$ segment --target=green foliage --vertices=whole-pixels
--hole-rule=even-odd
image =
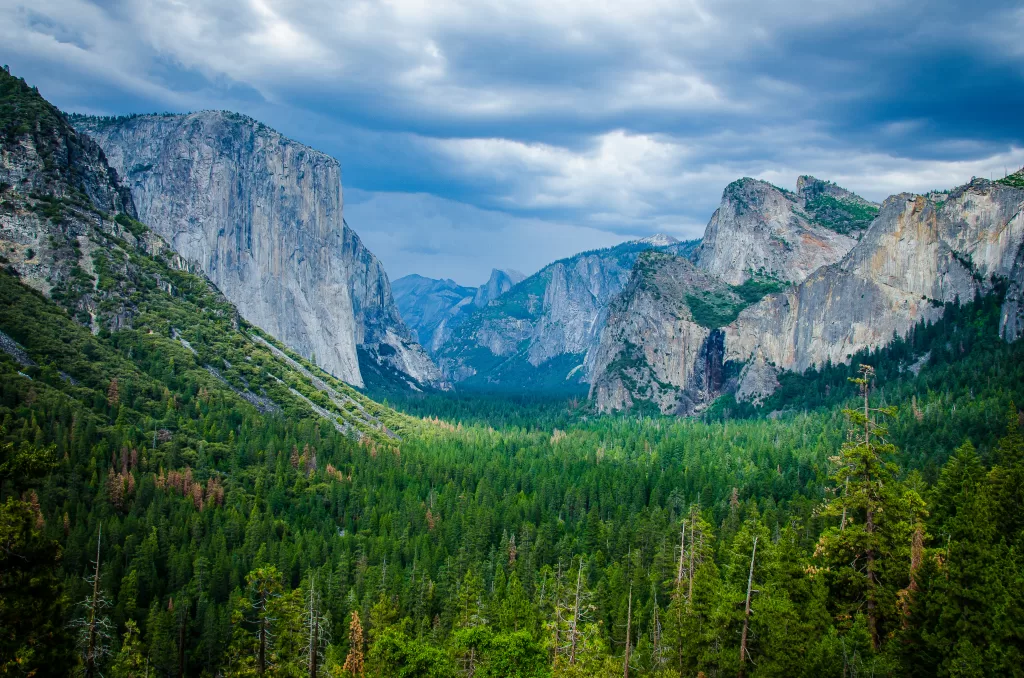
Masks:
[[[784,283],[774,278],[759,276],[752,276],[738,286],[732,286],[724,293],[698,291],[686,295],[686,301],[695,323],[713,329],[727,325],[733,321],[743,309],[769,294],[777,293],[785,287]]]
[[[0,356],[0,673],[66,673],[71,661],[66,602],[93,593],[84,579],[102,529],[99,588],[121,641],[103,675],[138,675],[140,663],[157,675],[308,675],[309,620],[324,624],[333,639],[325,654],[329,671],[362,651],[358,619],[368,621],[367,676],[621,676],[625,646],[635,647],[633,676],[734,675],[769,676],[930,675],[1014,675],[1023,663],[1024,583],[1019,565],[1024,542],[1024,445],[1016,402],[1024,402],[1021,345],[998,340],[998,298],[945,309],[944,319],[865,357],[882,385],[849,384],[850,367],[833,366],[785,379],[777,403],[793,412],[780,418],[727,417],[722,410],[702,421],[630,416],[602,417],[556,400],[443,398],[436,393],[403,403],[420,415],[464,413],[463,423],[419,420],[374,403],[249,327],[207,282],[108,233],[96,258],[96,333],[6,272],[0,273],[0,329],[24,346],[34,365]],[[869,414],[848,413],[859,435],[847,434],[841,411],[863,386]],[[745,304],[765,291],[758,281],[729,292]],[[740,662],[739,637],[749,621],[748,662]],[[889,431],[871,427],[882,411]],[[752,615],[744,610],[750,577]],[[308,596],[314,577],[322,597]]]
[[[38,94],[38,90],[28,85],[23,79],[15,77],[5,70],[0,69],[0,132],[7,141],[32,133],[47,135],[59,128],[61,121],[61,113]]]
[[[28,489],[55,466],[50,449],[41,449],[26,442],[16,445],[11,442],[0,442],[0,570],[0,675],[60,675],[59,666],[69,666],[73,648],[64,626],[66,601],[58,570],[62,554],[58,542],[47,534],[46,522],[34,490]]]
[[[1016,188],[1020,188],[1024,189],[1024,167],[1022,169],[1001,179],[996,180],[997,183]]]
[[[851,199],[840,199],[822,192],[806,200],[806,209],[812,213],[811,222],[843,234],[847,234],[867,228],[878,214],[880,208],[871,204]]]

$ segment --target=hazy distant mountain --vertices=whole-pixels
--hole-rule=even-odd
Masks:
[[[552,263],[467,315],[451,328],[434,354],[445,376],[454,382],[477,388],[508,390],[558,389],[581,390],[588,377],[587,356],[596,347],[607,313],[607,302],[623,288],[640,253],[654,248],[683,255],[692,251],[696,242],[682,243],[668,235],[628,242],[615,247],[586,252]]]

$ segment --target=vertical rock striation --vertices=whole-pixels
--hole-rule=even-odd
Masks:
[[[738,295],[721,279],[697,268],[687,259],[660,252],[646,252],[638,259],[628,285],[611,303],[608,320],[595,355],[590,393],[599,411],[606,412],[630,408],[642,402],[650,403],[663,413],[691,414],[698,411],[716,396],[723,383],[723,347],[721,330],[700,323],[693,310],[693,291],[700,290],[733,302],[739,302]]]
[[[392,284],[397,305],[403,319],[423,346],[432,353],[436,352],[450,336],[453,328],[474,310],[484,307],[523,280],[525,276],[517,271],[493,269],[488,281],[477,288],[461,286],[450,279],[437,280],[414,274],[403,277]]]
[[[141,219],[169,242],[180,255],[197,264],[250,321],[349,383],[363,385],[356,346],[364,347],[372,358],[391,362],[395,368],[424,383],[439,383],[441,375],[412,337],[394,307],[387,279],[379,263],[343,221],[340,167],[333,158],[288,139],[257,121],[235,113],[208,111],[186,115],[150,115],[111,119],[75,117],[77,127],[95,137],[129,186]]]
[[[694,259],[698,267],[718,276],[730,284],[740,284],[755,275],[775,278],[790,283],[801,281],[820,266],[836,261],[852,248],[857,240],[832,228],[840,221],[835,217],[816,220],[816,214],[809,210],[807,196],[818,197],[830,189],[853,196],[852,194],[810,177],[801,177],[800,193],[785,191],[763,181],[745,178],[729,184],[724,191],[720,206],[712,216]]]
[[[840,262],[820,269],[802,283],[745,310],[726,330],[726,360],[745,361],[758,354],[776,369],[800,371],[827,362],[844,362],[859,350],[885,345],[895,335],[905,335],[918,320],[938,318],[944,303],[969,300],[990,290],[996,277],[1009,281],[1009,290],[1003,307],[1001,331],[1005,339],[1013,340],[1021,335],[1018,291],[1022,282],[1021,249],[1024,242],[1024,189],[982,179],[977,179],[937,199],[905,193],[887,198],[880,213],[860,242]]]
[[[755,179],[741,179],[727,186],[691,263],[681,258],[647,255],[638,260],[629,285],[615,301],[593,365],[591,394],[600,410],[612,411],[648,401],[664,413],[690,414],[701,410],[725,389],[735,388],[728,362],[750,362],[740,372],[739,396],[761,400],[777,386],[773,352],[756,344],[759,336],[771,343],[774,332],[816,330],[807,328],[758,328],[745,335],[742,356],[734,330],[721,328],[753,313],[742,309],[786,285],[814,279],[818,272],[852,251],[879,207],[832,183],[802,175],[794,193]],[[764,313],[765,323],[783,322],[784,313]],[[844,320],[829,314],[823,322],[839,328]],[[809,289],[809,282],[789,290]],[[760,305],[766,308],[774,297],[769,297]]]

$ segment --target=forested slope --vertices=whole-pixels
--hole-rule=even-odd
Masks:
[[[513,418],[494,399],[446,406],[442,396],[417,403],[418,414],[463,412],[465,421],[417,418],[377,405],[294,357],[245,323],[207,281],[184,270],[130,214],[108,215],[56,178],[48,193],[5,187],[6,269],[0,276],[0,673],[7,675],[176,676],[182,675],[535,676],[683,676],[1020,675],[1024,649],[1024,439],[1021,434],[1022,345],[998,339],[997,299],[983,298],[863,361],[875,365],[875,376],[842,366],[802,375],[759,411],[721,401],[705,420],[597,415],[576,403],[570,413]],[[15,224],[59,241],[44,254],[64,293],[43,296],[27,245],[11,236]],[[19,125],[5,127],[5,152],[33,131]]]

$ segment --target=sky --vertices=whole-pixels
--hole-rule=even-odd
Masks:
[[[341,161],[347,220],[395,278],[414,272],[477,286],[493,267],[531,271],[568,254],[659,232],[682,239],[700,237],[728,182],[751,175],[792,189],[800,173],[826,178],[879,202],[892,193],[948,188],[978,176],[1000,176],[1024,164],[1024,4],[1017,2],[834,0],[628,0],[307,0],[0,0],[0,60],[64,110],[100,114],[228,109],[243,112]]]

